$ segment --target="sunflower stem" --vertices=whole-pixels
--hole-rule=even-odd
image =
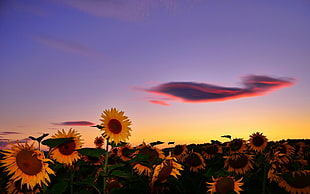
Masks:
[[[109,140],[107,137],[106,142],[106,150],[104,164],[103,169],[104,173],[103,182],[103,193],[106,194],[106,185],[107,187],[106,182],[106,178],[108,178],[104,175],[107,175],[108,171],[107,173],[108,158],[109,154],[108,156],[108,149],[109,141],[107,140]]]
[[[266,174],[267,168],[267,163],[264,164],[263,173],[263,181],[262,190],[262,194],[265,194],[266,192],[266,180],[267,172]]]
[[[70,166],[70,193],[73,194],[73,183],[74,171],[74,167],[72,166]]]

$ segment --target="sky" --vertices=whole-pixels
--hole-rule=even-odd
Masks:
[[[86,0],[5,0],[0,3],[0,150],[9,147],[8,141],[14,142],[18,139],[22,142],[29,136],[39,137],[44,133],[55,134],[57,130],[74,128],[81,134],[84,141],[83,147],[94,147],[93,140],[102,133],[98,129],[90,126],[100,124],[100,117],[103,111],[114,107],[121,111],[132,121],[130,143],[134,146],[146,142],[163,141],[165,147],[169,141],[176,144],[208,143],[212,140],[227,141],[222,135],[230,135],[234,138],[242,138],[246,140],[255,132],[261,132],[271,141],[286,139],[310,139],[310,22],[310,0],[220,0]]]

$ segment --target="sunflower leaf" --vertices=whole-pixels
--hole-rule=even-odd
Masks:
[[[231,135],[224,135],[220,137],[227,138],[231,139]]]
[[[157,141],[155,142],[151,142],[150,145],[152,146],[157,145],[165,143],[161,141]]]
[[[93,127],[97,127],[99,129],[103,129],[105,127],[100,125],[96,125],[94,126],[90,126]]]
[[[67,138],[50,138],[43,141],[42,142],[43,145],[46,145],[50,147],[51,148],[53,148],[64,143],[66,143],[72,140],[73,138],[74,137],[71,137]]]
[[[99,160],[100,158],[100,156],[104,154],[105,154],[106,150],[102,149],[92,148],[84,148],[76,150],[80,153],[80,154],[89,156],[98,158]]]
[[[115,170],[111,171],[110,175],[113,176],[125,178],[127,178],[131,175],[130,174],[124,171],[120,170]]]

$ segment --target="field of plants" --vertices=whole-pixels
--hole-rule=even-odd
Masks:
[[[81,194],[92,193],[96,194],[107,193],[132,193],[136,194],[157,193],[181,193],[188,194],[211,193],[242,193],[259,194],[263,193],[282,194],[288,193],[297,194],[310,194],[310,139],[296,140],[269,141],[265,135],[259,132],[255,132],[249,135],[248,139],[238,138],[233,138],[229,135],[223,135],[228,141],[222,142],[215,140],[203,144],[177,145],[172,142],[168,142],[169,148],[160,149],[158,145],[165,143],[160,141],[152,142],[143,142],[138,146],[133,147],[130,143],[126,143],[131,133],[131,121],[122,111],[112,108],[104,111],[100,117],[101,124],[89,128],[101,131],[102,135],[94,138],[94,147],[84,149],[81,135],[75,129],[61,130],[52,135],[44,134],[39,137],[28,137],[33,141],[24,143],[15,142],[11,143],[11,149],[1,151],[0,166],[0,193],[18,194],[23,193],[42,193],[47,194],[76,193]],[[49,150],[44,152],[40,150],[42,144],[48,146]]]

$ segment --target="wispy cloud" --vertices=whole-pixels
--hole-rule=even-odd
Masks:
[[[184,102],[192,103],[207,102],[221,101],[235,99],[244,97],[248,97],[259,96],[267,94],[267,93],[283,87],[287,87],[293,85],[295,80],[291,78],[275,78],[267,76],[261,75],[248,75],[243,77],[242,76],[242,80],[244,87],[229,87],[213,85],[214,84],[191,82],[172,82],[161,84],[155,87],[147,88],[142,89],[142,91],[165,96],[175,100],[180,100]],[[152,103],[164,105],[168,105],[167,101],[161,100],[156,99],[148,101]]]
[[[55,37],[39,35],[35,35],[34,38],[37,41],[42,44],[46,45],[50,47],[56,48],[66,52],[77,54],[79,54],[90,57],[99,57],[102,55],[101,54],[94,50],[80,43],[68,40],[60,39]]]
[[[157,0],[143,0],[145,1],[137,0],[129,0],[131,1],[126,0],[106,1],[90,0],[84,1],[86,0],[65,0],[64,2],[68,5],[72,7],[80,10],[89,14],[99,17],[103,17],[114,18],[127,21],[141,20],[141,18],[145,18],[148,14],[150,9],[155,5]]]
[[[69,126],[91,126],[96,124],[88,121],[64,121],[66,122],[52,123],[54,125]]]
[[[0,135],[10,135],[21,134],[23,133],[17,132],[8,131],[6,132],[0,132]]]

